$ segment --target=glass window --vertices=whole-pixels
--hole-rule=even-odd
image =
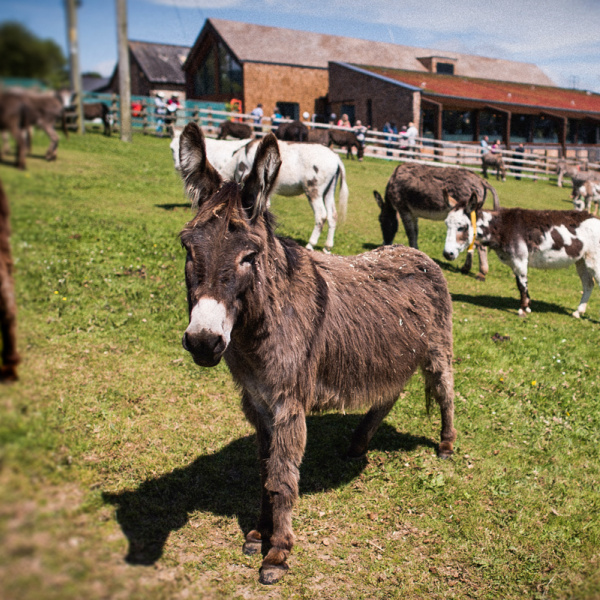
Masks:
[[[215,72],[217,53],[215,48],[213,45],[201,63],[199,68],[195,75],[194,82],[194,92],[196,96],[212,95],[217,93],[217,83],[215,77]]]
[[[539,115],[534,118],[533,131],[533,142],[544,143],[558,143],[558,124],[556,120],[543,115]]]
[[[454,65],[451,63],[442,63],[438,62],[436,65],[436,72],[440,74],[448,74],[453,75],[454,73]]]
[[[435,109],[422,109],[421,113],[422,131],[422,137],[427,138],[433,139],[435,137],[434,133],[435,119]]]
[[[460,111],[444,110],[442,114],[442,139],[450,141],[472,141],[474,133],[472,115],[470,111]]]
[[[578,144],[595,144],[599,143],[600,137],[600,127],[596,122],[570,119],[568,120],[567,139],[567,143]]]
[[[480,113],[479,119],[480,127],[480,137],[485,135],[495,139],[502,139],[504,131],[505,115],[501,113],[497,113],[485,110]]]
[[[219,93],[228,95],[237,98],[241,97],[242,91],[242,67],[227,51],[221,43],[219,46]]]
[[[511,119],[511,126],[510,137],[512,143],[527,143],[531,141],[529,138],[532,125],[532,115],[512,114]]]

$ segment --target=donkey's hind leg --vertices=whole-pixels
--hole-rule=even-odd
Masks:
[[[576,268],[582,284],[583,290],[579,305],[576,311],[573,312],[573,317],[578,318],[584,314],[586,310],[588,302],[594,286],[594,277],[593,273],[586,264],[585,259],[581,259],[576,262]],[[598,274],[600,277],[600,272]]]
[[[423,368],[423,373],[425,381],[425,392],[428,411],[432,398],[436,401],[440,408],[442,425],[441,430],[441,440],[438,449],[438,457],[443,458],[449,458],[453,453],[453,443],[456,438],[456,431],[453,426],[454,406],[454,382],[450,356],[446,358],[439,356],[434,359],[431,364]]]
[[[350,447],[347,454],[348,458],[359,459],[366,455],[370,441],[384,419],[389,413],[393,407],[397,398],[392,399],[392,400],[372,408],[366,413],[353,434]]]
[[[317,191],[311,190],[307,195],[314,214],[315,225],[306,247],[309,249],[313,249],[317,244],[323,228],[327,215],[323,200],[319,195]]]

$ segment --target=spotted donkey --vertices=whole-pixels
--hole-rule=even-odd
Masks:
[[[519,316],[531,312],[527,276],[528,266],[543,269],[566,268],[574,263],[582,283],[583,293],[578,308],[572,315],[577,318],[584,314],[595,281],[600,284],[600,221],[586,212],[570,211],[530,210],[515,208],[490,211],[478,209],[476,196],[472,196],[466,206],[454,208],[446,217],[447,233],[444,251],[445,259],[454,260],[467,247],[475,234],[471,215],[476,217],[476,239],[494,250],[502,262],[510,267],[515,275],[521,298]]]

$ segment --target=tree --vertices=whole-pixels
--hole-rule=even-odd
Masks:
[[[12,22],[6,22],[0,25],[0,55],[2,59],[0,63],[0,77],[21,77],[42,79],[53,88],[68,87],[69,81],[67,66],[67,61],[59,45],[51,39],[41,39],[36,36],[20,23]]]

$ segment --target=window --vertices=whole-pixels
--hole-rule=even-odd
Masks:
[[[453,75],[454,73],[454,66],[452,63],[448,63],[438,62],[436,65],[436,72],[440,74],[448,74]]]
[[[220,44],[219,47],[219,93],[228,95],[232,97],[240,97],[242,90],[242,67],[226,50],[224,46]]]
[[[525,143],[530,142],[530,133],[532,126],[532,115],[513,114],[511,118],[511,127],[510,134],[511,142],[516,143]]]
[[[294,102],[285,102],[279,101],[275,104],[279,107],[282,116],[294,120],[299,120],[299,104]]]
[[[470,111],[460,111],[444,110],[442,114],[442,137],[444,140],[463,141],[469,141],[473,139],[474,132],[472,115]]]
[[[488,110],[482,110],[479,117],[480,129],[480,136],[488,135],[491,138],[498,139],[502,139],[503,135],[506,118],[504,114],[492,112]]]
[[[534,117],[533,130],[533,142],[550,143],[558,143],[557,124],[556,120],[545,116],[546,115],[542,115]]]
[[[213,44],[201,62],[194,78],[194,93],[197,97],[221,95],[230,98],[242,96],[243,80],[243,73],[241,64],[230,54],[222,44]]]
[[[216,94],[217,90],[216,88],[215,69],[217,57],[216,48],[213,46],[202,61],[194,79],[194,92],[196,96],[211,95]]]

